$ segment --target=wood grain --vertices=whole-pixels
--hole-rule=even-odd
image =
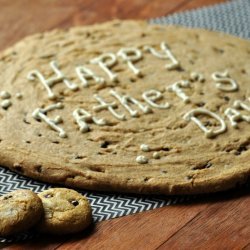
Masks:
[[[250,190],[246,188],[198,198],[195,203],[170,206],[124,217],[98,223],[88,230],[77,235],[60,237],[48,236],[43,236],[28,242],[1,245],[0,248],[13,250],[30,249],[58,249],[62,250],[71,249],[196,249],[250,249]],[[115,18],[124,19],[146,19],[216,3],[223,2],[223,0],[97,0],[21,0],[0,0],[0,49],[4,49],[26,35],[56,28],[67,28],[71,26],[107,21]]]
[[[152,249],[156,248],[177,231],[186,223],[191,220],[201,211],[206,207],[206,203],[192,207],[191,205],[191,209],[186,209],[186,206],[178,206],[168,207],[166,216],[166,208],[157,209],[154,211],[150,211],[135,215],[129,216],[123,218],[106,221],[97,225],[95,233],[89,237],[79,240],[70,240],[57,249],[65,249],[69,250],[73,246],[74,248],[93,249],[93,245],[97,249],[111,249],[118,248],[121,250],[131,249],[131,246],[136,246],[137,249],[145,249],[147,245]],[[110,236],[109,232],[114,232]]]
[[[250,218],[249,214],[250,202],[250,196],[244,198],[221,202],[216,203],[211,205],[198,214],[194,219],[189,221],[182,230],[180,230],[157,249],[190,249],[194,246],[199,246],[200,249],[204,249],[209,246],[210,249],[242,249],[249,243],[250,231]]]

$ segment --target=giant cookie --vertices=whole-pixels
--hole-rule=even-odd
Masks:
[[[236,37],[204,30],[149,25],[145,22],[127,21],[114,21],[108,23],[72,28],[66,31],[56,30],[28,37],[3,52],[0,57],[0,88],[1,93],[0,122],[0,164],[23,175],[39,180],[77,188],[134,193],[173,194],[184,194],[210,192],[228,189],[246,181],[250,174],[250,42]]]

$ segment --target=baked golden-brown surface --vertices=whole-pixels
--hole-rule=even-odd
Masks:
[[[1,110],[0,130],[3,131],[0,145],[1,153],[1,164],[30,177],[54,183],[63,183],[69,186],[100,190],[110,190],[122,192],[170,194],[210,192],[226,189],[246,180],[250,173],[249,158],[249,123],[245,120],[238,122],[238,129],[233,128],[231,123],[224,113],[227,108],[234,108],[234,102],[238,100],[249,106],[249,59],[250,47],[249,42],[235,37],[203,30],[188,29],[179,27],[165,27],[149,25],[143,22],[126,21],[122,22],[116,21],[93,26],[73,28],[67,31],[53,31],[28,37],[3,53],[0,60],[2,89],[10,93],[12,106]],[[134,66],[141,71],[141,76],[136,76],[131,68],[122,60],[122,56],[116,56],[117,60],[111,70],[118,75],[118,81],[112,81],[102,68],[88,61],[105,53],[116,54],[122,48],[138,48],[141,52],[143,57],[133,62]],[[192,121],[182,118],[193,109],[206,109],[220,116],[226,125],[225,131],[212,138],[207,138],[202,130]],[[48,93],[33,70],[38,70],[47,78],[55,76],[50,65],[51,61],[56,61],[60,70],[64,73],[68,80],[78,86],[78,90],[72,91],[61,81],[56,82],[51,88],[57,97],[52,100],[48,98]],[[59,115],[64,121],[57,124],[68,136],[63,138],[45,122],[35,116],[33,111],[39,108],[43,109],[56,102],[61,102],[63,107],[43,113],[51,119]],[[88,122],[89,132],[81,133],[72,113],[79,108],[84,109],[99,119],[104,118],[108,123],[102,126]],[[169,70],[163,67],[173,61],[168,58],[164,60],[154,55],[144,46],[151,46],[160,52],[161,42],[166,42],[179,65]],[[215,72],[224,74],[227,69],[229,78],[237,81],[238,91],[222,91],[212,77]],[[96,83],[92,79],[88,81],[89,86],[85,88],[75,69],[80,66],[85,66],[106,80],[104,84]],[[122,104],[111,90],[120,95],[130,95],[152,111],[148,112],[136,105],[129,105],[130,111]],[[203,114],[201,121],[207,129],[212,128],[215,132],[223,126],[215,119]],[[190,101],[185,103],[183,98],[167,88],[180,80],[184,84],[181,88]],[[164,108],[154,107],[142,97],[152,89],[160,93],[160,98],[152,102]],[[101,97],[109,103],[115,102],[113,110],[117,115],[104,108],[93,108],[99,105],[94,95]],[[138,163],[138,156],[144,156],[145,164]],[[249,110],[239,110],[245,117],[249,116]],[[149,151],[140,149],[142,144],[149,145]],[[194,73],[200,73],[204,80],[197,78]],[[22,97],[15,97],[16,93],[21,93]],[[227,81],[222,86],[230,87]],[[26,77],[33,75],[32,81]],[[139,113],[131,115],[135,109]],[[190,81],[185,87],[184,81]],[[158,157],[153,156],[157,151]],[[123,121],[122,114],[126,117]]]

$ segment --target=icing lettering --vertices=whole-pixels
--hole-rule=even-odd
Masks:
[[[57,83],[63,81],[68,88],[72,90],[77,90],[78,88],[79,87],[75,84],[70,82],[65,76],[59,69],[56,62],[54,61],[53,61],[49,63],[56,76],[46,79],[45,78],[38,70],[34,70],[28,73],[28,74],[27,78],[32,81],[34,81],[36,77],[37,78],[38,78],[44,86],[48,93],[49,99],[53,99],[56,97],[54,93],[52,92],[51,87]]]
[[[144,164],[148,163],[148,158],[144,156],[140,155],[136,157],[136,162],[140,164]]]
[[[140,102],[133,98],[128,95],[122,95],[124,96],[119,95],[116,91],[112,90],[110,90],[110,94],[119,100],[122,105],[126,108],[132,117],[138,117],[139,115],[137,110],[133,110],[129,105],[129,103],[132,103],[138,106],[143,112],[144,113],[149,113],[151,111],[149,107],[140,103]]]
[[[157,104],[156,101],[161,100],[163,96],[161,92],[156,90],[150,89],[152,90],[145,91],[142,95],[143,98],[151,107],[161,109],[167,109],[171,106],[170,105],[167,101],[165,104]]]
[[[160,159],[161,157],[161,156],[160,152],[154,152],[153,154],[153,158],[156,159]]]
[[[12,104],[12,102],[8,99],[6,99],[1,102],[1,107],[4,109],[8,109]]]
[[[206,109],[202,108],[197,108],[199,109],[194,109],[185,114],[183,118],[188,121],[192,121],[196,124],[197,124],[200,129],[204,132],[207,138],[211,138],[216,136],[220,134],[225,132],[227,128],[226,125],[225,121],[219,116],[216,114]],[[219,128],[216,130],[206,128],[202,123],[196,116],[199,116],[197,115],[202,115],[209,116],[217,120],[220,124],[220,128]]]
[[[188,103],[190,102],[190,98],[183,92],[182,88],[190,87],[190,85],[189,81],[186,81],[183,80],[179,81],[165,88],[170,92],[173,92],[185,102],[183,103]]]
[[[239,100],[236,100],[233,105],[234,105],[234,107],[238,109],[242,109],[250,112],[250,106]],[[250,97],[249,100],[250,102]]]
[[[35,109],[32,115],[33,118],[39,121],[41,120],[48,124],[51,128],[58,132],[60,137],[63,138],[67,137],[67,135],[65,131],[60,127],[57,125],[62,122],[62,118],[59,116],[55,117],[55,119],[53,120],[47,117],[46,113],[53,110],[57,109],[61,109],[63,108],[63,104],[61,103],[55,103],[57,104],[53,104],[43,109],[39,108]]]
[[[127,64],[128,66],[132,71],[135,75],[139,76],[141,75],[141,71],[136,67],[135,66],[133,63],[136,62],[142,58],[142,54],[140,50],[136,48],[122,48],[118,51],[117,55],[121,57]]]
[[[140,113],[145,114],[152,112],[152,108],[163,109],[169,109],[171,105],[163,100],[163,90],[159,91],[154,89],[145,90],[138,100],[125,93],[119,93],[113,89],[114,84],[107,86],[110,87],[109,94],[119,101],[107,102],[97,94],[92,95],[97,100],[98,104],[92,107],[95,112],[106,110],[117,119],[122,121],[126,120],[125,112],[129,112],[132,117],[138,117]],[[75,72],[83,87],[89,87],[91,80],[102,87],[108,79],[117,83],[119,75],[111,70],[118,62],[118,58],[125,62],[130,70],[137,76],[142,76],[141,70],[137,68],[136,63],[143,58],[142,51],[134,47],[122,48],[116,53],[105,53],[89,61],[91,63],[100,67],[104,72],[108,76],[106,80],[84,65],[75,66]],[[197,108],[186,113],[183,117],[186,121],[192,121],[205,133],[206,137],[211,138],[216,136],[225,132],[227,128],[225,121],[217,114],[203,108]],[[39,71],[35,69],[28,73],[27,78],[32,81],[37,80],[41,82],[50,99],[54,99],[56,97],[51,88],[56,84],[62,82],[71,90],[77,90],[78,86],[69,80],[59,68],[55,60],[50,62],[51,74],[47,78]],[[47,112],[57,109],[61,109],[63,107],[61,103],[56,103],[44,108],[36,108],[32,114],[34,119],[43,121],[48,124],[51,128],[58,132],[60,137],[67,137],[66,132],[58,124],[62,123],[62,119],[59,115],[52,119],[47,116]],[[191,103],[190,97],[186,93],[185,88],[190,88],[191,82],[205,82],[204,74],[196,72],[190,72],[189,81],[185,80],[178,81],[166,87],[167,91],[174,93],[185,103]],[[250,124],[250,114],[245,112],[250,112],[250,106],[240,100],[237,100],[233,103],[233,107],[227,108],[224,113],[233,127],[237,129],[239,121],[245,121]],[[90,130],[89,124],[93,123],[99,126],[109,125],[105,119],[98,118],[83,108],[76,108],[72,113],[73,117],[81,132],[84,133]],[[180,69],[181,65],[165,42],[162,42],[159,49],[149,46],[144,46],[144,50],[156,57],[161,59],[166,63],[165,66],[168,70]],[[215,83],[216,88],[222,91],[229,92],[237,91],[239,87],[238,83],[230,77],[228,71],[222,72],[212,72],[211,77]],[[7,109],[13,103],[9,100],[12,96],[6,91],[1,91],[0,94],[1,103],[0,104],[3,109]],[[214,128],[206,126],[200,118],[200,116],[215,119],[218,125]],[[143,164],[148,162],[148,158],[139,154],[136,159],[137,162]],[[146,144],[141,144],[140,150],[144,152],[154,151]],[[152,156],[155,160],[161,157],[160,152],[155,152]],[[119,104],[128,111],[119,111],[118,106]],[[21,92],[14,95],[18,99],[22,98]],[[205,102],[201,102],[196,106],[203,106]],[[199,94],[203,96],[204,92],[200,90]],[[225,96],[225,101],[229,101],[229,97]]]
[[[11,98],[11,96],[9,92],[5,91],[1,91],[0,94],[1,99],[7,99]]]
[[[89,85],[88,86],[88,81],[86,80],[93,79],[96,83],[103,84],[105,82],[104,78],[99,77],[94,74],[91,70],[83,66],[80,66],[76,67],[76,72],[78,76],[82,83],[83,87],[88,87]]]
[[[142,144],[141,143],[140,148],[143,152],[149,152],[150,151],[150,147],[146,144]]]
[[[111,70],[112,67],[116,64],[117,60],[115,54],[111,53],[105,53],[98,57],[93,59],[90,61],[91,63],[99,65],[102,70],[107,74],[111,81],[115,82],[116,80],[117,82],[117,74],[113,73]]]
[[[93,122],[98,125],[102,126],[107,124],[107,122],[103,119],[99,119],[94,116],[93,116],[88,112],[85,110],[81,108],[77,108],[77,109],[73,111],[73,116],[80,129],[81,132],[84,133],[89,131],[90,130],[88,124],[88,122]]]
[[[95,106],[94,105],[93,110],[98,112],[99,111],[106,109],[116,118],[120,120],[126,120],[126,118],[124,114],[119,114],[113,109],[116,108],[117,108],[117,104],[115,102],[109,103],[105,102],[101,97],[96,94],[95,93],[94,98],[101,104],[97,106]]]
[[[245,121],[249,123],[250,123],[250,115],[242,115],[240,111],[237,110],[242,109],[250,112],[250,106],[246,105],[246,104],[239,100],[236,100],[233,105],[235,107],[233,108],[227,108],[224,113],[228,118],[231,124],[234,128],[238,128],[238,122],[241,121]]]
[[[165,42],[162,42],[160,46],[162,51],[164,52],[159,52],[154,49],[153,47],[149,46],[144,46],[144,48],[147,52],[148,51],[155,56],[161,59],[166,59],[171,61],[171,63],[170,64],[166,64],[165,67],[169,70],[173,70],[181,67],[179,62],[173,54]]]
[[[216,83],[215,87],[223,91],[230,92],[237,91],[239,87],[236,81],[229,77],[229,75],[228,71],[223,71],[225,72],[215,72],[212,74],[212,78]]]

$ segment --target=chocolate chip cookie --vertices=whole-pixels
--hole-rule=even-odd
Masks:
[[[0,236],[7,236],[21,232],[25,231],[35,225],[40,219],[43,213],[43,208],[42,203],[40,199],[36,194],[29,190],[17,190],[12,192],[11,192],[0,197]]]
[[[192,29],[183,27],[150,25],[143,21],[115,21],[83,27],[73,27],[67,30],[56,30],[30,36],[0,54],[1,105],[0,110],[0,164],[17,172],[35,179],[77,188],[130,193],[163,194],[186,194],[212,192],[228,189],[246,181],[250,175],[250,89],[249,85],[250,73],[250,42],[233,36],[200,29]]]
[[[37,226],[40,232],[55,234],[65,234],[78,232],[84,229],[89,226],[92,220],[91,206],[88,201],[84,196],[77,192],[73,190],[64,188],[53,188],[42,192],[38,194],[42,201],[44,210],[44,216]]]

